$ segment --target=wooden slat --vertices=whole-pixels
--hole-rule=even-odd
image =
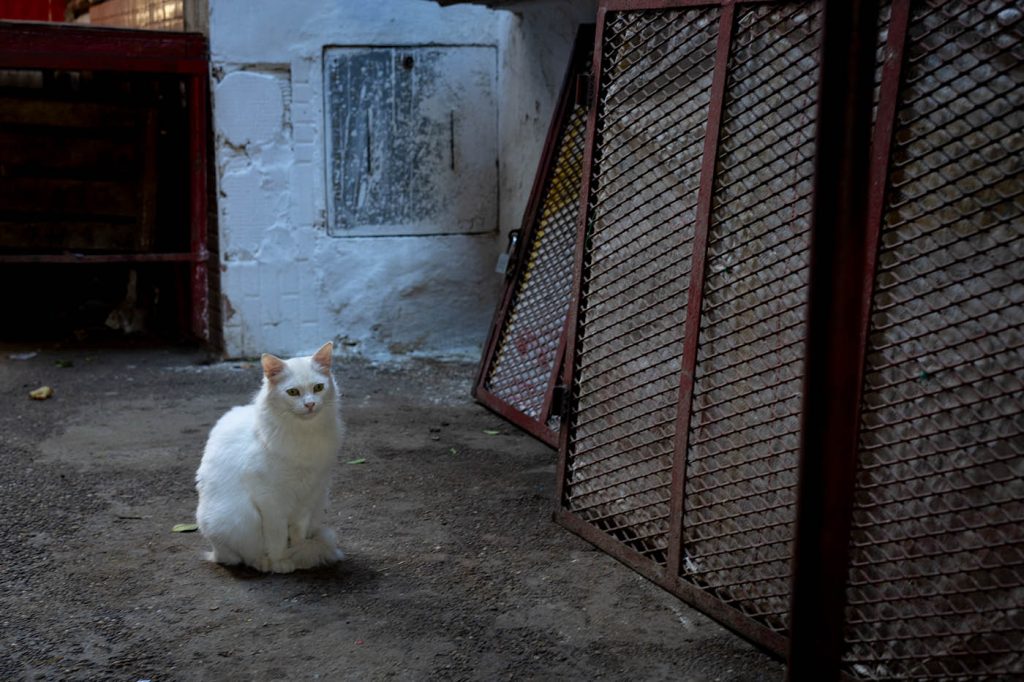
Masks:
[[[134,223],[117,223],[109,221],[80,221],[52,222],[31,220],[27,221],[0,220],[0,248],[9,249],[44,251],[63,251],[134,250],[138,241],[137,228]]]
[[[139,145],[143,151],[141,174],[139,179],[140,199],[139,227],[137,239],[137,248],[146,252],[154,246],[156,224],[158,172],[157,161],[157,152],[159,129],[156,109],[151,109],[146,113],[144,125],[139,136]]]
[[[39,99],[5,98],[0,101],[0,125],[51,126],[79,128],[129,128],[139,125],[140,108],[124,105]]]
[[[38,129],[21,131],[6,128],[0,130],[0,175],[6,178],[17,177],[49,177],[109,179],[137,177],[138,156],[141,151],[133,140],[86,130],[58,131],[44,132]]]
[[[191,253],[165,253],[161,252],[139,253],[75,253],[43,254],[12,254],[0,253],[0,264],[98,264],[121,263],[191,263],[195,265],[205,261],[201,256]]]
[[[0,214],[10,220],[12,212],[28,216],[37,216],[41,214],[58,215],[100,216],[137,218],[139,210],[139,195],[136,182],[93,181],[29,178],[4,178],[0,185]]]

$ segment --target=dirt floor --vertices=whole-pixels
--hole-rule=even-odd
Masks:
[[[172,350],[42,351],[27,360],[11,357],[29,349],[4,347],[0,366],[0,679],[105,680],[517,680],[778,680],[781,664],[551,522],[555,453],[475,404],[468,395],[473,366],[416,361],[389,367],[346,361],[336,366],[350,436],[337,466],[330,518],[350,558],[333,568],[280,576],[228,569],[201,560],[204,539],[196,533],[172,533],[173,525],[192,521],[196,498],[192,480],[208,430],[228,407],[246,402],[260,382],[258,364],[236,362],[208,364],[198,352]],[[53,398],[31,401],[29,391],[43,385],[54,387]]]

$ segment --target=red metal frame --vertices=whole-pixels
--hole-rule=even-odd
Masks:
[[[0,255],[0,262],[23,263],[190,262],[190,281],[192,305],[192,333],[201,340],[209,341],[209,290],[207,236],[207,146],[208,52],[206,38],[199,34],[105,28],[63,24],[25,23],[0,21],[0,68],[92,70],[180,75],[187,83],[189,112],[190,198],[190,251],[185,253],[112,254],[98,255],[61,254],[49,255]]]
[[[209,341],[210,337],[209,306],[209,261],[207,225],[207,132],[206,128],[207,114],[207,94],[208,82],[205,70],[200,74],[191,76],[188,86],[189,108],[189,155],[191,164],[190,181],[190,243],[193,256],[190,275],[192,298],[192,331],[198,338]]]
[[[208,53],[205,37],[200,34],[124,29],[63,24],[7,22],[0,21],[0,62],[6,68],[78,69],[206,75],[208,71]]]
[[[688,290],[687,312],[679,396],[671,492],[672,497],[667,572],[673,576],[679,575],[682,553],[683,500],[685,481],[685,463],[689,437],[689,431],[703,299],[703,289],[714,179],[730,46],[735,15],[733,5],[726,5],[722,9],[707,126],[702,161],[700,189],[698,195],[690,284]]]
[[[555,109],[550,122],[520,230],[519,257],[511,265],[501,300],[494,316],[472,392],[474,398],[510,422],[552,447],[557,447],[559,433],[548,426],[552,411],[554,394],[562,374],[568,327],[564,325],[551,375],[547,384],[539,417],[534,419],[489,390],[486,383],[488,372],[497,351],[503,327],[519,282],[528,264],[524,255],[532,241],[538,225],[543,201],[556,161],[555,154],[576,98],[576,78],[582,65],[589,59],[594,34],[592,25],[581,25],[578,31]]]
[[[0,19],[14,20],[62,22],[65,20],[66,0],[0,0]]]
[[[598,7],[595,28],[595,39],[592,58],[591,87],[581,185],[573,279],[573,296],[566,322],[567,335],[563,368],[567,393],[572,391],[574,376],[574,363],[581,291],[582,272],[585,253],[586,226],[589,215],[588,208],[595,133],[600,93],[600,81],[603,39],[607,7],[603,4]],[[562,509],[562,500],[564,495],[569,443],[569,429],[564,423],[558,434],[558,457],[555,494],[556,505],[555,520],[579,535],[579,530],[569,523],[569,518],[576,522],[576,518]],[[565,400],[571,404],[571,399],[567,396]],[[577,524],[592,529],[587,524]],[[626,550],[620,544],[617,549]]]

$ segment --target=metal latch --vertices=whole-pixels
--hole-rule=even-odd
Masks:
[[[495,269],[496,272],[504,275],[509,273],[510,265],[514,261],[520,237],[520,229],[511,230],[508,236],[508,244],[506,250],[499,255]]]

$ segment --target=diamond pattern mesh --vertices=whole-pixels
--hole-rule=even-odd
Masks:
[[[818,70],[819,24],[816,4],[746,7],[737,11],[723,110],[709,238],[684,496],[684,577],[702,586],[726,602],[781,632],[788,614],[791,542],[793,529],[808,277],[808,238],[813,184],[814,122]]]
[[[588,228],[580,299],[573,393],[574,405],[564,498],[564,507],[656,562],[666,561],[669,497],[682,348],[697,193],[717,35],[717,7],[681,11],[608,13],[603,42],[601,97],[595,141]]]
[[[558,145],[548,184],[543,196],[538,224],[522,246],[526,261],[515,287],[492,360],[484,381],[484,388],[531,419],[540,420],[546,392],[557,362],[560,342],[571,299],[586,122],[586,107],[574,106],[567,117]],[[548,427],[558,429],[557,415],[548,420]]]
[[[1012,0],[913,2],[896,113],[867,349],[851,545],[844,672],[851,677],[878,679],[1011,679],[1024,669],[1024,184],[1024,7]],[[787,632],[804,346],[821,3],[736,3],[712,192],[699,329],[682,492],[681,578],[719,600],[764,628],[754,634],[764,642]],[[700,175],[720,8],[607,11],[578,313],[563,508],[659,565],[668,563],[672,471],[681,385],[688,386],[681,366]],[[874,104],[878,116],[882,57],[894,3],[882,1]],[[653,577],[650,563],[636,566]]]
[[[1024,669],[1024,294],[1024,184],[1021,173],[1024,121],[1024,24],[1020,2],[925,2],[913,6],[906,48],[905,75],[898,106],[867,356],[848,593],[846,671],[858,677],[897,679],[1009,679]]]

